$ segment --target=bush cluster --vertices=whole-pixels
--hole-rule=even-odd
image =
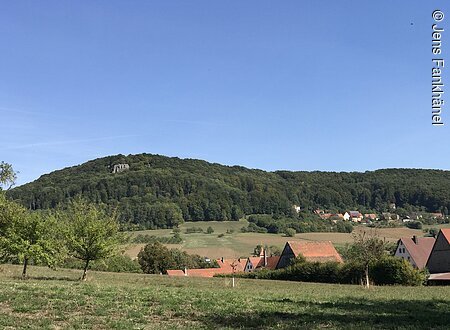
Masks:
[[[185,232],[186,234],[197,233],[202,233],[205,231],[200,227],[189,227],[188,229],[187,227]]]
[[[186,267],[191,269],[206,268],[214,268],[218,267],[217,261],[208,262],[205,258],[195,254],[191,255],[178,249],[169,249],[160,243],[156,242],[154,243],[148,244],[138,253],[138,261],[141,268],[144,273],[156,274],[161,273],[165,273],[170,269],[177,269],[182,270]]]
[[[364,275],[364,269],[361,265],[354,263],[348,263],[342,264],[335,262],[327,262],[323,263],[317,262],[308,262],[300,258],[291,265],[283,269],[275,270],[265,270],[248,273],[235,274],[239,277],[258,279],[266,279],[296,281],[326,283],[353,284],[360,284]],[[426,274],[422,271],[416,270],[409,263],[402,259],[390,256],[386,256],[370,267],[369,275],[372,282],[377,285],[404,285],[415,286],[423,284],[426,279]]]
[[[181,237],[178,233],[176,233],[171,237],[160,237],[152,235],[146,234],[139,234],[135,236],[132,240],[132,243],[140,244],[141,243],[150,243],[159,242],[165,244],[181,244],[183,241]]]

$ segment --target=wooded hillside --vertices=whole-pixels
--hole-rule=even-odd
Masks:
[[[350,209],[384,211],[392,201],[399,207],[415,208],[431,212],[440,211],[447,214],[450,207],[450,171],[409,169],[387,169],[362,173],[356,172],[295,172],[285,171],[269,172],[236,166],[231,167],[199,160],[172,158],[158,155],[141,154],[128,156],[120,155],[105,157],[43,175],[37,180],[11,190],[8,195],[31,209],[53,208],[73,197],[80,194],[90,201],[119,207],[121,221],[147,228],[169,228],[181,221],[237,220],[244,215],[255,214],[292,215],[294,203],[307,212],[318,208],[341,211]],[[128,164],[129,168],[113,174],[115,164]]]

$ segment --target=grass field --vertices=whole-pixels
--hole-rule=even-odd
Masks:
[[[450,322],[450,287],[375,287],[368,290],[358,286],[238,279],[236,288],[230,288],[230,279],[212,278],[172,278],[160,275],[149,275],[89,272],[87,282],[79,282],[80,271],[70,270],[53,271],[43,267],[30,267],[30,280],[19,280],[20,266],[2,265],[0,273],[0,328],[5,329],[204,329],[275,329],[367,329],[371,328],[410,329],[448,329]]]
[[[174,245],[167,245],[170,247],[177,247],[189,253],[193,253],[212,258],[230,257],[247,257],[252,253],[255,246],[259,244],[271,246],[272,245],[282,248],[287,240],[324,241],[331,241],[337,246],[341,246],[353,242],[353,238],[352,234],[342,233],[308,233],[296,234],[295,237],[285,237],[279,234],[240,233],[240,229],[244,226],[247,227],[248,222],[244,220],[237,222],[189,222],[185,223],[180,226],[183,243]],[[411,237],[414,235],[423,236],[423,230],[415,230],[402,227],[400,228],[385,228],[376,230],[380,237],[385,239],[390,242],[395,242],[401,237]],[[172,230],[168,229],[165,230],[151,230],[135,232],[130,233],[133,236],[139,234],[146,234],[158,236],[171,236]],[[126,247],[126,254],[135,259],[141,248],[146,244],[132,244]],[[186,229],[192,227],[200,227],[205,230],[210,226],[214,229],[214,234],[205,234],[201,233],[185,234]],[[364,226],[357,226],[355,231],[366,229]],[[234,234],[225,234],[230,229],[234,230]],[[224,234],[224,236],[219,238],[218,234]]]

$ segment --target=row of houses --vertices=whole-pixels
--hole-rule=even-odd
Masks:
[[[374,213],[367,213],[363,214],[358,211],[348,211],[344,213],[329,213],[319,209],[318,209],[313,212],[317,215],[322,219],[331,220],[335,222],[338,220],[351,221],[357,223],[370,223],[381,219],[386,220],[400,220],[400,216],[398,214],[389,212],[383,212],[379,215]],[[412,213],[406,216],[401,220],[404,222],[415,221],[423,219],[424,215],[429,218],[438,219],[442,219],[445,217],[442,213],[436,212],[434,213]]]
[[[412,264],[412,266],[418,269],[422,269],[427,268],[430,274],[429,282],[441,284],[450,280],[450,228],[440,230],[436,238],[432,237],[419,237],[415,236],[402,238],[398,241],[395,256],[405,259]]]
[[[364,220],[374,221],[379,220],[378,215],[373,213],[369,213],[363,214],[358,211],[348,211],[342,214],[343,213],[328,213],[323,210],[319,209],[318,209],[313,212],[316,214],[322,219],[327,219],[335,221],[340,220],[356,222],[361,222]]]
[[[218,274],[229,274],[243,272],[251,272],[263,269],[267,269],[271,270],[283,268],[289,265],[291,261],[301,255],[308,261],[335,261],[340,263],[344,262],[341,257],[331,242],[310,242],[288,241],[285,245],[280,256],[268,256],[267,251],[263,248],[258,256],[251,256],[246,258],[228,259],[223,258],[217,259],[218,268],[198,269],[168,270],[167,273],[170,276],[213,277]]]

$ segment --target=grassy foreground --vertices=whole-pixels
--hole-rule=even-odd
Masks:
[[[31,279],[19,280],[20,268],[16,266],[2,265],[0,273],[0,328],[5,329],[162,329],[186,328],[191,329],[217,329],[223,328],[262,329],[277,328],[281,329],[302,328],[307,329],[330,328],[353,329],[357,328],[436,329],[448,329],[450,322],[450,287],[378,287],[368,290],[355,286],[238,279],[236,288],[230,288],[230,279],[170,278],[166,276],[91,272],[87,282],[79,282],[80,271],[70,270],[53,271],[45,268],[30,267]]]

